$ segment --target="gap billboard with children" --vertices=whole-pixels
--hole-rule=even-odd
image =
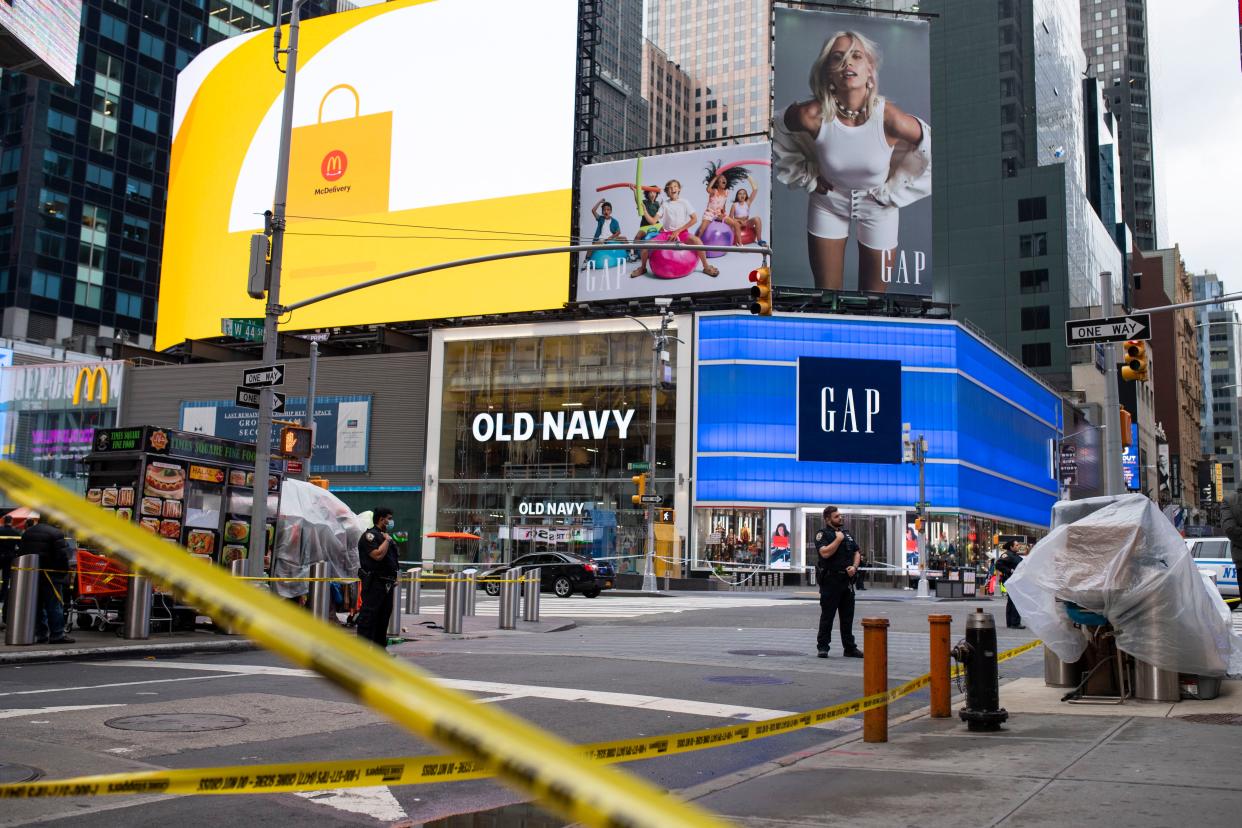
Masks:
[[[769,223],[770,147],[766,142],[615,161],[582,168],[577,233],[583,243],[595,243],[599,250],[578,257],[576,301],[584,301],[746,290],[750,287],[747,275],[763,261],[753,250],[766,239]],[[619,246],[636,241],[667,241],[675,238],[687,244],[736,246],[736,252],[649,251],[645,255]]]

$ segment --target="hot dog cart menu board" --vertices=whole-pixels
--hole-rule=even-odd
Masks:
[[[139,524],[150,532],[184,545],[191,554],[225,564],[248,555],[255,445],[202,435],[149,426],[96,431],[93,450],[84,460],[88,468],[88,499],[104,509]],[[267,480],[268,513],[267,540],[269,548],[274,539],[283,466],[278,460]]]

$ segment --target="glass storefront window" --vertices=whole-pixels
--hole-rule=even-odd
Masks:
[[[696,516],[696,568],[708,567],[720,570],[731,571],[741,568],[768,568],[769,550],[765,509],[716,507],[698,509]]]

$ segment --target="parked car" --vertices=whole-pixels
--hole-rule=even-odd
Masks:
[[[1237,568],[1231,557],[1231,543],[1228,537],[1208,537],[1204,538],[1185,538],[1196,565],[1201,570],[1215,571],[1217,587],[1223,597],[1239,597],[1239,585]],[[1238,604],[1231,605],[1234,609],[1238,609]]]
[[[588,558],[569,553],[553,552],[542,552],[520,556],[510,563],[480,571],[476,576],[480,587],[489,595],[499,595],[501,585],[496,579],[503,580],[511,570],[526,567],[539,567],[541,578],[541,591],[551,591],[558,597],[567,598],[576,592],[588,598],[596,598],[603,589],[613,589],[615,575],[612,565],[606,562],[595,562]]]

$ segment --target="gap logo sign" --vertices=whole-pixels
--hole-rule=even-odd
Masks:
[[[901,362],[894,360],[798,357],[797,435],[798,461],[880,463],[902,463]]]

